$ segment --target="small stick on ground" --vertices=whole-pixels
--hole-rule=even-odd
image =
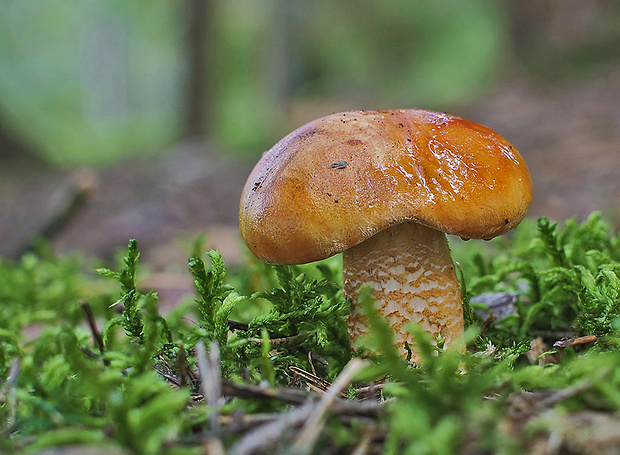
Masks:
[[[4,429],[7,434],[10,433],[10,429],[16,422],[17,396],[17,383],[19,374],[21,370],[21,360],[16,356],[11,364],[8,377],[6,383],[9,388],[7,403],[9,409],[7,423],[7,428]]]
[[[101,358],[101,356],[97,354],[85,346],[81,346],[80,349],[83,353],[90,357],[94,359],[100,360]]]
[[[249,330],[249,325],[246,323],[241,322],[232,320],[228,320],[228,323],[229,329],[233,330],[238,330],[245,331]]]
[[[225,396],[233,397],[255,399],[274,399],[286,403],[299,405],[305,403],[308,399],[312,397],[311,393],[305,390],[294,388],[269,388],[248,384],[242,384],[224,380],[222,383],[222,390]]]
[[[179,387],[184,387],[188,384],[187,363],[185,352],[185,349],[182,343],[179,346],[179,350],[177,358],[177,365],[179,373]]]
[[[329,366],[329,362],[325,359],[313,351],[309,351],[309,355],[311,355],[311,358],[318,361],[320,363],[325,366]]]
[[[316,376],[317,376],[317,373],[312,360],[312,351],[309,351],[308,354],[308,360],[312,370],[313,375]]]
[[[327,391],[323,396],[306,422],[301,431],[297,440],[293,446],[293,452],[301,454],[308,453],[314,446],[326,419],[327,412],[339,395],[346,389],[357,372],[366,366],[366,362],[360,359],[354,358],[347,365]]]
[[[592,386],[593,380],[589,379],[586,379],[572,386],[556,392],[543,399],[540,400],[537,404],[538,409],[545,410],[550,408],[566,400],[582,393],[588,390]],[[604,375],[598,374],[599,378]]]
[[[102,356],[104,353],[104,347],[103,340],[97,326],[97,324],[88,301],[81,301],[80,305],[82,309],[85,314],[87,322],[91,330],[94,342]]]
[[[283,440],[283,435],[290,435],[290,429],[298,426],[308,419],[315,406],[314,402],[309,402],[301,406],[297,407],[288,412],[282,414],[272,422],[261,426],[247,433],[229,450],[229,455],[250,455],[256,453],[269,453],[269,449],[273,447]]]
[[[359,359],[354,359],[348,364],[327,393],[323,393],[321,401],[316,401],[311,399],[315,394],[297,389],[285,389],[289,392],[297,391],[299,396],[294,399],[300,403],[304,394],[304,404],[296,407],[288,412],[271,416],[262,416],[264,420],[272,420],[248,432],[230,449],[229,454],[234,455],[249,455],[257,453],[264,453],[277,452],[276,446],[285,444],[291,439],[294,429],[299,427],[306,421],[302,434],[305,428],[308,433],[307,439],[301,441],[301,449],[296,443],[287,453],[303,453],[304,448],[311,449],[323,425],[327,412],[342,416],[365,417],[376,418],[385,408],[385,402],[344,400],[337,397],[347,386],[355,373],[367,363]],[[258,387],[254,386],[249,391],[247,385],[235,385],[248,393],[259,392]],[[269,398],[283,398],[278,394],[269,394]],[[271,389],[265,389],[261,394],[267,394]]]
[[[201,340],[196,347],[196,360],[201,380],[200,389],[203,394],[206,403],[210,409],[210,432],[205,439],[204,444],[206,449],[206,453],[212,453],[218,455],[225,453],[221,440],[216,436],[219,429],[219,413],[221,393],[222,389],[221,385],[220,368],[220,354],[219,345],[215,342],[211,343],[209,351],[207,355],[205,344]]]
[[[305,338],[313,332],[310,331],[287,337],[277,338],[270,338],[269,341],[270,345],[274,346],[301,340]],[[248,341],[255,343],[261,343],[264,341],[260,338],[248,338]]]
[[[97,178],[96,174],[89,170],[83,169],[75,172],[71,175],[68,184],[58,189],[61,191],[61,203],[56,205],[55,212],[43,227],[40,232],[40,236],[48,238],[52,238],[63,230],[69,223],[79,210],[83,207],[89,196],[91,196],[97,185]]]
[[[229,397],[233,397],[253,399],[271,399],[294,405],[301,405],[307,402],[318,398],[317,393],[297,388],[267,388],[256,385],[235,383],[231,381],[222,380],[222,390],[223,394]],[[378,402],[369,400],[365,401],[339,400],[333,403],[331,410],[335,413],[346,415],[375,417],[384,409],[384,402]]]
[[[298,367],[294,366],[290,366],[289,370],[293,372],[296,377],[300,378],[299,382],[304,381],[307,386],[314,390],[319,392],[323,392],[327,391],[332,384],[324,380],[319,377],[308,372]],[[346,394],[342,394],[341,397],[343,398],[347,398]]]
[[[563,349],[569,346],[573,346],[578,345],[590,343],[597,341],[598,337],[595,335],[588,335],[586,336],[578,337],[574,337],[569,339],[556,341],[553,345],[554,348]]]
[[[199,342],[196,347],[196,360],[201,380],[200,389],[205,399],[206,404],[210,407],[211,411],[210,416],[211,430],[214,434],[218,429],[219,412],[219,402],[221,395],[221,381],[219,367],[219,347],[216,342],[212,342],[208,356],[203,342]]]
[[[483,337],[488,330],[492,324],[497,318],[497,316],[493,314],[492,310],[485,319],[481,328],[479,337]]]
[[[372,441],[373,433],[370,431],[365,431],[362,436],[359,442],[353,451],[351,455],[364,455],[368,453]]]

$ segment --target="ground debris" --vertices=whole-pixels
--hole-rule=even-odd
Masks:
[[[477,303],[482,304],[487,307],[487,310],[480,309],[475,312],[484,320],[493,314],[497,320],[516,312],[516,308],[515,304],[518,298],[518,292],[487,292],[470,298],[470,303]]]
[[[583,345],[584,344],[592,343],[598,340],[598,337],[595,335],[586,335],[588,336],[583,336],[560,340],[554,343],[553,346],[554,348],[563,349],[569,346]]]
[[[529,362],[533,365],[537,364],[542,366],[549,364],[555,364],[559,363],[560,359],[560,355],[549,351],[549,346],[545,343],[541,337],[537,337],[530,342],[531,349],[525,354]]]
[[[608,414],[599,412],[583,411],[565,414],[559,411],[554,410],[545,413],[532,420],[528,426],[528,430],[536,434],[529,446],[528,453],[539,455],[553,455],[563,453],[591,455],[617,455],[620,451],[620,416],[613,414]]]
[[[202,345],[197,354],[199,366],[193,373],[195,380],[191,383],[195,389],[189,407],[207,406],[210,423],[206,432],[200,432],[185,442],[191,445],[200,445],[216,452],[224,441],[233,441],[225,453],[244,454],[282,453],[294,445],[294,453],[312,453],[318,442],[325,439],[330,430],[326,428],[327,418],[335,417],[343,427],[363,427],[364,431],[350,453],[367,454],[380,453],[386,430],[381,426],[379,417],[384,413],[388,401],[378,398],[383,384],[373,384],[355,389],[355,398],[350,398],[345,392],[350,386],[354,375],[368,363],[362,359],[353,359],[332,384],[298,367],[292,368],[295,377],[290,387],[272,387],[265,384],[253,384],[236,382],[221,377],[218,370],[212,368],[213,345],[207,353]],[[239,409],[228,413],[222,412],[221,404],[234,400],[254,400],[258,402],[272,400],[282,403],[282,410],[268,413],[254,412],[247,413]],[[174,387],[179,387],[179,380],[164,360],[160,359],[155,370]]]

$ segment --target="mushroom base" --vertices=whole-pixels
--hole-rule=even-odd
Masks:
[[[459,343],[464,330],[462,299],[460,288],[445,235],[441,232],[416,224],[406,222],[383,231],[343,253],[343,273],[344,293],[353,303],[352,311],[347,321],[351,343],[354,349],[359,347],[358,338],[369,331],[367,321],[356,306],[360,286],[367,283],[373,291],[378,311],[385,317],[393,329],[397,346],[403,357],[407,355],[405,341],[413,346],[414,338],[406,331],[406,325],[411,322],[417,323],[435,339],[441,335],[446,347]],[[419,357],[414,350],[411,361],[415,363],[419,362]]]

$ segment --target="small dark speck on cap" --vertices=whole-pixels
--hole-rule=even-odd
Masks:
[[[343,169],[347,167],[348,163],[348,161],[341,161],[339,162],[331,163],[330,168],[340,169]]]
[[[509,219],[505,219],[505,224],[508,225],[509,223]]]

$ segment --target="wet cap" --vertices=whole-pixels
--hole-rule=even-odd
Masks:
[[[455,116],[427,110],[354,111],[332,114],[310,122],[287,136],[264,154],[250,175],[242,194],[240,205],[240,230],[245,242],[254,255],[267,262],[293,264],[310,262],[326,258],[359,244],[380,231],[396,224],[412,221],[442,232],[468,238],[488,239],[503,234],[517,225],[527,213],[532,197],[532,186],[528,169],[520,154],[509,142],[489,128]]]

